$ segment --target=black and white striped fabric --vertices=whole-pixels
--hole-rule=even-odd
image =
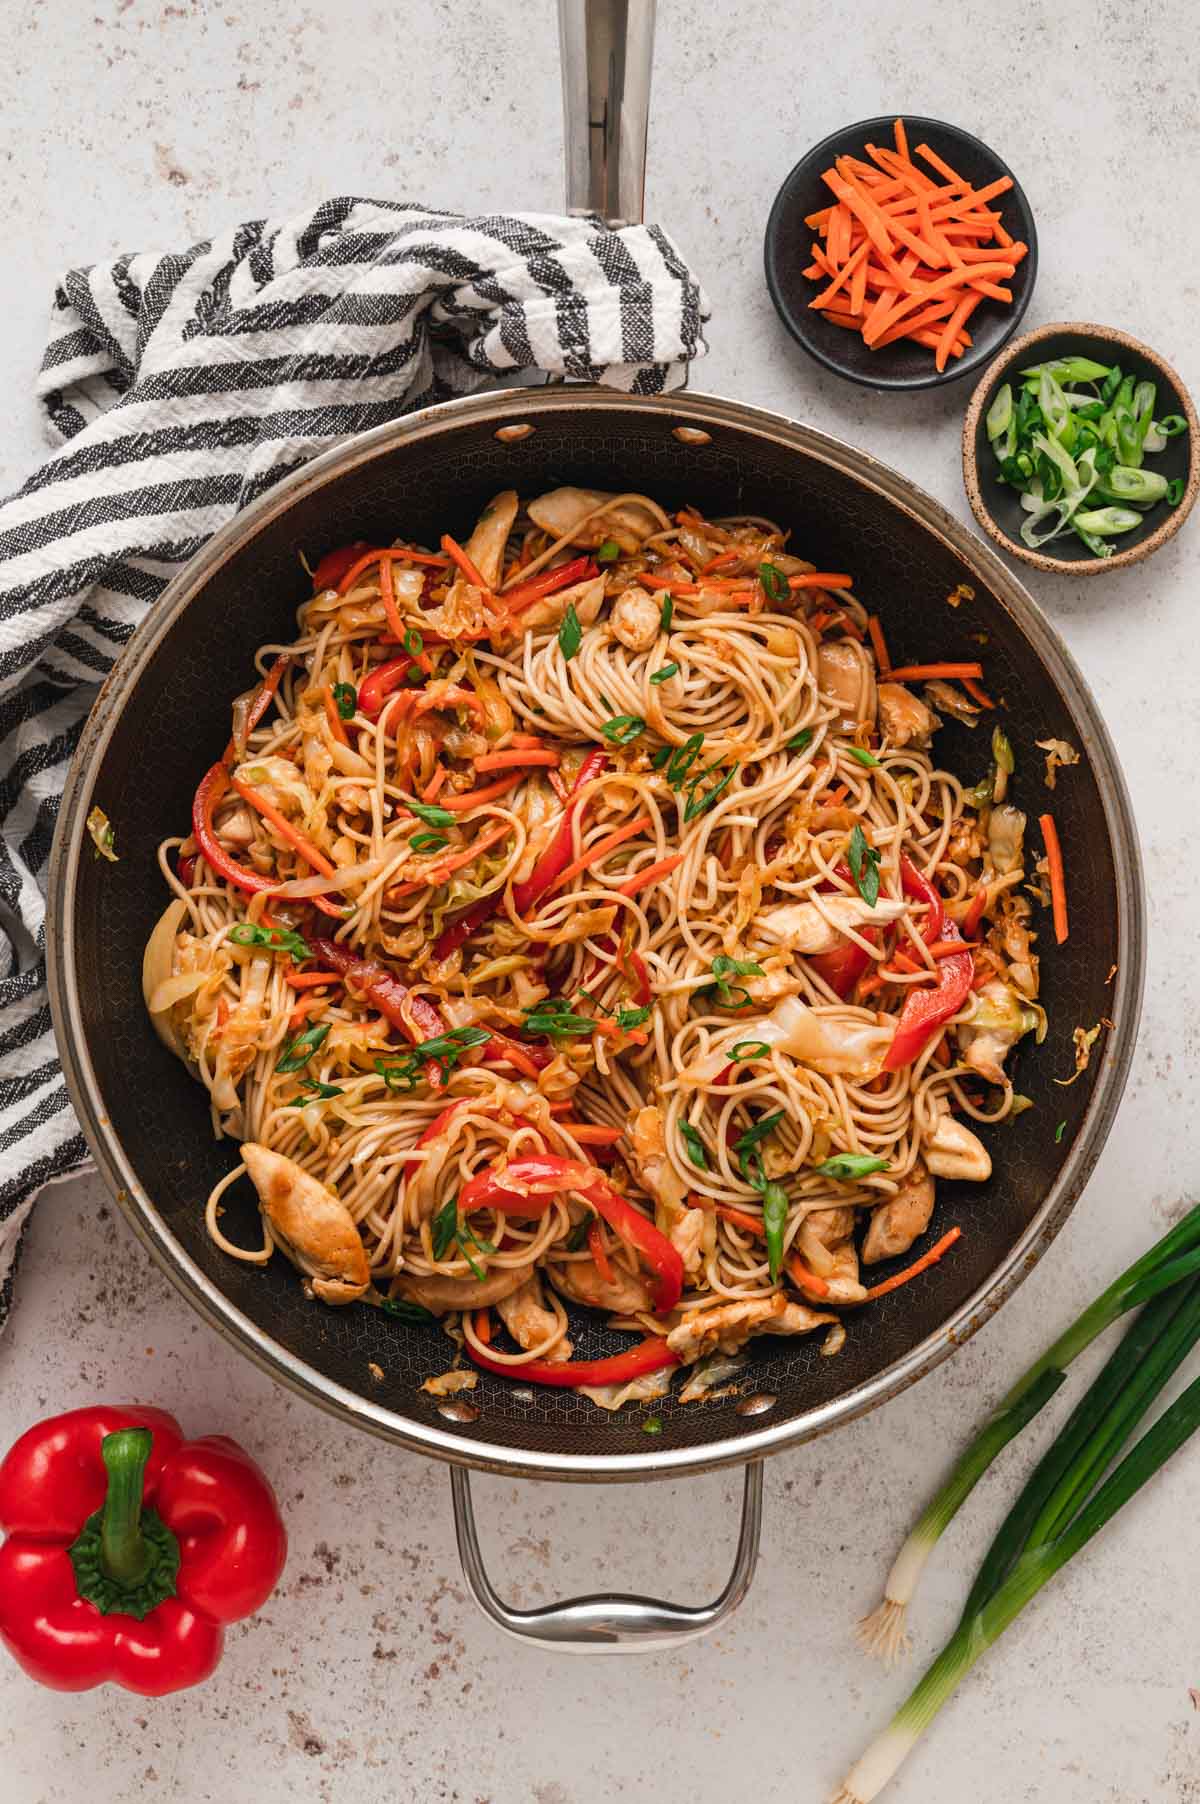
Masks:
[[[57,292],[38,392],[57,451],[0,510],[0,1327],[7,1315],[22,1226],[40,1187],[79,1168],[88,1157],[58,1068],[45,988],[43,878],[66,770],[99,683],[172,574],[235,511],[335,441],[428,404],[473,391],[512,372],[540,371],[650,394],[679,384],[689,360],[703,353],[707,309],[700,285],[667,235],[653,225],[610,229],[595,220],[522,214],[470,218],[412,205],[339,197],[292,221],[255,220],[177,254],[144,253],[68,273]]]

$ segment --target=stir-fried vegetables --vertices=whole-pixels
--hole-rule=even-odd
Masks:
[[[986,413],[986,430],[998,467],[997,480],[1019,490],[1027,517],[1021,528],[1021,540],[1032,549],[1073,532],[1096,557],[1109,557],[1114,549],[1110,541],[1142,526],[1144,514],[1164,501],[1173,506],[1182,498],[1162,474],[1142,468],[1145,457],[1162,451],[1170,438],[1187,430],[1187,421],[1176,413],[1155,419],[1156,384],[1083,356],[1071,356],[1024,368],[1016,389],[1006,381],[997,391]]]

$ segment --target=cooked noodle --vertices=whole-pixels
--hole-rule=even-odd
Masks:
[[[986,1179],[991,1161],[965,1120],[996,1121],[1014,1106],[1004,1057],[1042,1018],[1024,882],[1023,816],[1004,801],[1009,757],[970,798],[928,749],[939,719],[928,703],[875,668],[866,611],[842,578],[825,588],[768,519],[668,516],[650,497],[559,490],[519,510],[515,494],[496,496],[467,544],[445,556],[402,545],[321,565],[292,643],[260,649],[260,687],[234,705],[234,740],[200,786],[192,834],[163,845],[159,865],[174,898],[147,950],[144,988],[157,1030],[209,1091],[214,1132],[243,1143],[243,1158],[208,1199],[207,1229],[227,1255],[262,1264],[279,1248],[323,1301],[418,1306],[445,1318],[471,1354],[519,1372],[570,1358],[568,1303],[589,1303],[687,1361],[760,1332],[811,1332],[868,1296],[860,1265],[904,1253],[929,1226],[936,1175]],[[247,1170],[261,1193],[264,1244],[239,1247],[221,1229],[224,1192]],[[558,1160],[561,1184],[536,1183],[531,1162]],[[666,1306],[655,1280],[683,1265]],[[614,1212],[623,1198],[652,1229]],[[597,1205],[593,1177],[619,1204]]]

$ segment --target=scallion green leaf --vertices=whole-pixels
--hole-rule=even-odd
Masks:
[[[437,827],[454,825],[456,816],[451,812],[435,804],[430,804],[407,800],[404,805],[414,815],[428,825]]]
[[[678,673],[679,667],[678,662],[671,662],[651,674],[649,680],[652,685],[659,685],[666,682],[672,676]]]
[[[778,566],[769,561],[765,561],[759,565],[758,575],[760,583],[768,599],[775,603],[780,603],[789,599],[791,592],[787,576]]]
[[[870,846],[860,824],[856,823],[851,833],[847,849],[847,861],[855,884],[863,901],[873,908],[879,896],[880,884],[879,868],[881,856],[879,851]]]
[[[558,645],[565,661],[570,662],[579,651],[582,641],[582,630],[573,601],[568,606],[558,632]]]
[[[679,1126],[680,1134],[686,1146],[689,1158],[693,1165],[702,1170],[708,1170],[707,1151],[702,1137],[697,1129],[688,1121],[680,1121]]]
[[[344,720],[352,719],[357,710],[357,690],[353,685],[346,683],[338,683],[332,686],[332,693],[339,717]]]
[[[618,543],[612,539],[605,539],[595,551],[594,556],[597,563],[603,564],[615,562],[619,558],[621,549]]]
[[[668,632],[671,627],[673,616],[673,598],[668,591],[662,595],[660,610],[660,622],[662,631]]]
[[[832,1155],[814,1168],[819,1174],[839,1182],[857,1181],[876,1172],[889,1169],[890,1160],[876,1156],[846,1153]]]
[[[284,1074],[302,1070],[327,1037],[331,1029],[331,1023],[321,1023],[308,1026],[296,1035],[285,1048],[275,1067],[277,1073]]]
[[[631,743],[645,730],[646,722],[643,718],[627,715],[617,715],[602,723],[601,730],[610,743],[623,746]]]
[[[770,1278],[774,1282],[778,1277],[782,1266],[784,1246],[784,1237],[790,1204],[786,1190],[779,1183],[771,1181],[766,1183],[762,1191],[761,1201]]]
[[[786,744],[785,749],[790,752],[802,752],[810,745],[814,736],[814,728],[807,727],[802,729],[790,740]]]
[[[854,745],[848,745],[843,748],[849,756],[865,767],[870,768],[875,768],[879,766],[880,760],[864,748]]]
[[[231,928],[228,935],[229,940],[242,947],[260,947],[289,954],[297,963],[309,960],[314,956],[311,948],[299,933],[281,928],[269,928],[256,924],[242,922]]]

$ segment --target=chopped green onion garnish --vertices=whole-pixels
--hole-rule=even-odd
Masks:
[[[879,867],[881,858],[880,852],[868,844],[861,825],[855,824],[848,843],[847,858],[852,877],[861,897],[870,907],[874,907],[879,895],[880,885]]]
[[[777,1279],[782,1265],[784,1236],[790,1205],[786,1190],[778,1182],[767,1182],[762,1191],[762,1210],[770,1276],[773,1282]]]
[[[732,1063],[740,1063],[766,1056],[770,1050],[769,1043],[760,1040],[739,1042],[731,1048],[729,1056]]]
[[[1065,1120],[1059,1122],[1055,1130],[1055,1144],[1061,1143],[1067,1125]]]
[[[382,1312],[393,1318],[414,1325],[421,1325],[434,1322],[438,1319],[428,1310],[419,1305],[402,1298],[382,1298],[378,1306]]]
[[[790,752],[801,752],[809,746],[814,736],[814,728],[806,727],[798,732],[786,745],[785,749]]]
[[[670,630],[673,617],[673,598],[668,591],[662,597],[660,611],[660,621],[662,630],[666,632]]]
[[[302,1070],[330,1033],[331,1023],[312,1024],[300,1032],[288,1043],[275,1068],[278,1073],[283,1074]]]
[[[778,603],[790,598],[790,587],[786,575],[773,563],[767,561],[760,564],[758,574],[760,583],[768,599]]]
[[[630,743],[644,731],[646,723],[643,718],[627,715],[617,715],[602,724],[601,731],[610,742],[622,746]]]
[[[667,770],[667,776],[672,788],[678,788],[703,746],[704,734],[697,732],[671,754]]]
[[[827,1159],[815,1168],[820,1175],[842,1182],[854,1181],[888,1168],[890,1162],[886,1159],[875,1156],[846,1153],[840,1153]]]
[[[844,747],[848,755],[865,767],[874,768],[879,766],[880,760],[864,748],[852,745]]]
[[[243,922],[230,929],[228,937],[233,943],[243,947],[263,947],[288,954],[299,963],[314,957],[310,947],[299,933],[281,928],[267,928],[260,925]]]
[[[343,1087],[324,1083],[308,1078],[300,1079],[300,1096],[286,1106],[297,1109],[306,1107],[313,1101],[333,1099],[344,1094]]]
[[[1164,417],[1156,422],[1158,430],[1164,437],[1169,439],[1182,434],[1188,430],[1188,423],[1182,415],[1173,414]]]
[[[649,680],[652,685],[660,685],[678,672],[679,666],[677,662],[671,662],[652,673]]]
[[[443,849],[450,843],[445,836],[437,833],[429,832],[423,832],[412,837],[409,842],[411,849],[416,852],[439,850]]]
[[[568,606],[558,633],[558,645],[565,661],[570,661],[579,651],[582,640],[582,630],[573,601]]]
[[[704,1142],[698,1130],[689,1122],[680,1121],[679,1130],[687,1149],[690,1160],[698,1169],[708,1170],[708,1159]]]
[[[1185,484],[1183,478],[1175,478],[1167,485],[1166,498],[1170,505],[1177,506],[1182,501],[1185,489]]]
[[[649,1417],[642,1424],[642,1432],[653,1436],[660,1435],[663,1431],[663,1420],[659,1417]]]
[[[455,815],[446,809],[435,804],[428,804],[408,800],[404,805],[418,818],[431,826],[451,826],[455,824]]]
[[[352,719],[357,709],[357,692],[354,686],[347,683],[338,683],[333,686],[332,691],[338,714],[341,719],[345,720]]]
[[[617,1024],[622,1031],[627,1032],[643,1025],[650,1015],[651,1011],[649,1006],[619,1009],[616,1016]]]
[[[415,628],[410,627],[406,630],[403,642],[405,650],[410,657],[417,657],[422,653],[424,644],[422,634]]]
[[[620,555],[620,546],[614,539],[605,539],[594,553],[596,562],[603,564],[616,561]]]

